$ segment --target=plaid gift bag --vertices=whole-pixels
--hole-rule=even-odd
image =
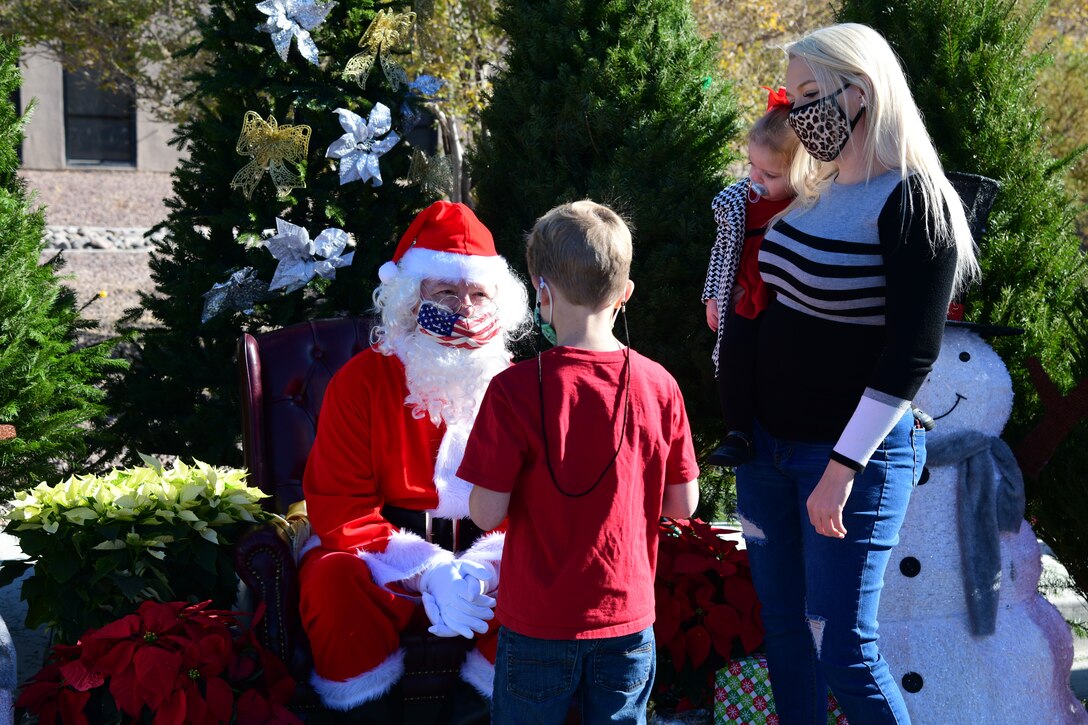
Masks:
[[[733,660],[716,673],[714,725],[780,725],[779,717],[775,712],[765,654],[758,653],[750,656]],[[828,725],[847,725],[847,721],[838,706],[833,695],[828,693]]]

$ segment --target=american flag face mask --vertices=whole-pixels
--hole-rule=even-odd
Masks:
[[[417,316],[418,328],[420,332],[433,338],[443,345],[459,348],[479,348],[494,339],[501,331],[499,320],[493,305],[488,306],[476,315],[469,317],[450,311],[443,306],[430,301],[422,301]]]

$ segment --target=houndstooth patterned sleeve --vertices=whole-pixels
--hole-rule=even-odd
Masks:
[[[717,226],[717,231],[703,292],[703,301],[714,299],[719,301],[719,323],[716,342],[712,354],[716,375],[718,368],[718,349],[732,297],[732,290],[743,247],[745,230],[745,207],[751,179],[745,178],[720,191],[711,204]]]

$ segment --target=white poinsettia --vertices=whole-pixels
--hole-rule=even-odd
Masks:
[[[290,293],[305,286],[316,275],[333,280],[337,268],[351,265],[354,253],[342,254],[351,239],[346,232],[337,228],[328,228],[321,232],[316,239],[311,241],[309,233],[305,228],[277,218],[277,234],[264,241],[264,245],[279,262],[268,290],[284,289],[284,293]],[[315,255],[324,258],[318,260]]]
[[[114,469],[103,475],[75,476],[53,486],[42,483],[29,490],[17,491],[9,504],[13,508],[2,517],[16,523],[15,531],[39,528],[54,534],[61,524],[70,527],[108,526],[123,522],[152,526],[158,522],[180,520],[207,539],[215,533],[208,528],[239,521],[251,522],[263,517],[259,500],[267,496],[259,490],[245,485],[246,472],[240,469],[218,468],[196,460],[191,467],[178,459],[170,469],[164,469],[155,459],[145,458],[149,465],[128,469]],[[156,539],[147,545],[161,546],[162,542]],[[100,548],[118,547],[111,541]]]
[[[257,30],[269,33],[272,37],[274,47],[282,59],[286,62],[292,38],[296,38],[299,51],[306,60],[315,65],[319,63],[317,47],[309,32],[321,24],[336,2],[321,3],[314,0],[265,0],[257,4],[256,8],[262,13],[269,16],[268,20],[261,25],[257,26]]]
[[[372,181],[373,186],[380,186],[382,182],[379,165],[379,158],[393,147],[399,140],[399,135],[392,130],[391,110],[383,104],[376,103],[365,122],[361,117],[349,110],[341,108],[335,109],[345,133],[328,147],[326,157],[339,159],[340,185],[355,181]]]

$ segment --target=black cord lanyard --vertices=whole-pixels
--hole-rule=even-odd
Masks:
[[[572,493],[565,490],[558,484],[550,458],[550,451],[546,431],[544,407],[541,354],[538,350],[538,386],[540,401],[541,430],[544,449],[544,457],[551,481],[557,490],[566,497],[576,498],[584,496],[592,492],[597,487],[614,464],[622,447],[627,426],[630,398],[630,385],[631,367],[629,331],[624,307],[620,307],[623,315],[625,335],[627,339],[625,361],[626,375],[624,397],[625,397],[623,421],[621,425],[619,441],[615,451],[595,482],[587,489],[580,493]]]

